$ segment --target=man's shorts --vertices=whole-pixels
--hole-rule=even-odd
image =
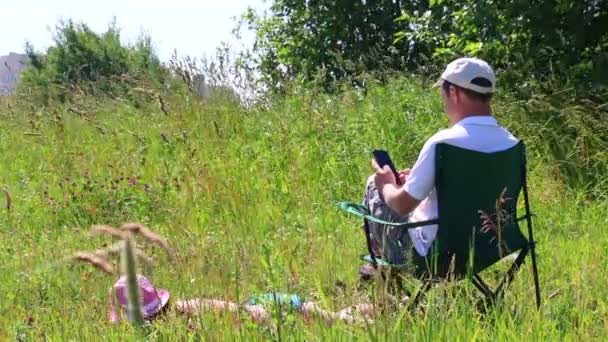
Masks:
[[[368,221],[371,245],[373,251],[375,255],[394,265],[407,265],[413,251],[413,245],[406,229],[384,225],[370,221]],[[407,222],[408,217],[402,217],[391,209],[386,204],[381,194],[377,191],[374,180],[374,174],[368,178],[363,200],[363,205],[368,208],[373,216],[382,220],[390,222]]]

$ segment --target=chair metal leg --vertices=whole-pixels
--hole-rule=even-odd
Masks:
[[[495,299],[495,295],[490,289],[480,276],[476,274],[471,279],[472,283],[489,299],[493,301]]]
[[[377,269],[378,268],[378,264],[376,260],[375,255],[373,251],[371,238],[370,234],[371,234],[368,221],[367,219],[364,219],[363,222],[364,231],[366,239],[366,242],[369,254],[372,261],[372,263],[373,267]]]
[[[502,280],[496,289],[495,294],[497,298],[502,297],[505,287],[510,284],[515,274],[519,269],[523,263],[528,252],[529,248],[525,246],[520,252],[511,267],[507,272]]]
[[[524,163],[523,176],[523,190],[525,206],[527,222],[528,230],[528,234],[529,246],[531,254],[534,280],[535,290],[537,309],[540,309],[541,303],[540,289],[538,272],[536,260],[535,246],[535,242],[533,232],[533,228],[532,224],[527,185],[527,177]]]
[[[399,270],[396,270],[390,267],[387,268],[379,267],[380,273],[384,282],[389,293],[394,294],[399,294],[404,290],[403,281],[403,276]]]
[[[417,307],[422,296],[425,293],[429,290],[432,284],[432,280],[423,280],[423,283],[420,288],[417,292],[416,295],[413,300],[410,307],[413,308]]]
[[[536,261],[535,246],[532,244],[530,248],[532,262],[535,290],[537,309],[540,309],[541,304],[541,300],[540,289],[538,273]]]

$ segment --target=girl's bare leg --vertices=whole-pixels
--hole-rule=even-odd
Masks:
[[[362,303],[345,308],[341,310],[337,313],[338,318],[343,321],[347,323],[358,323],[369,322],[374,318],[375,314],[375,308],[373,304],[367,303]]]
[[[343,309],[336,313],[323,310],[319,305],[311,302],[303,303],[301,311],[305,318],[319,317],[326,321],[329,325],[335,321],[340,320],[349,324],[358,323],[362,323],[366,321],[369,321],[373,318],[375,311],[373,304],[363,303],[364,304],[359,304]]]
[[[305,319],[320,318],[327,322],[327,324],[330,324],[337,318],[335,313],[326,311],[321,308],[318,304],[311,302],[304,302],[301,308],[301,312]]]
[[[227,312],[236,312],[238,309],[238,305],[235,303],[227,301],[211,299],[202,299],[194,298],[196,299],[184,300],[178,300],[175,304],[175,308],[178,313],[191,315],[195,315],[200,313],[201,311],[206,312],[210,311]]]
[[[269,312],[261,305],[245,305],[240,307],[235,303],[227,301],[211,299],[200,299],[197,298],[188,300],[178,300],[175,304],[175,309],[179,314],[196,315],[202,312],[236,312],[241,308],[245,310],[253,321],[259,324],[266,324],[270,322],[271,316]],[[365,303],[354,305],[341,310],[337,313],[323,310],[318,304],[311,302],[304,302],[301,308],[301,312],[305,319],[320,318],[324,320],[327,324],[332,324],[335,320],[340,320],[348,324],[359,323],[363,323],[374,318],[375,308],[373,304]]]
[[[233,302],[211,299],[202,299],[195,298],[195,299],[176,301],[175,308],[178,313],[189,315],[196,315],[202,312],[209,312],[213,311],[221,313],[224,312],[237,312],[239,309],[239,305]],[[263,306],[259,305],[245,305],[241,307],[250,315],[251,319],[257,323],[264,324],[270,320],[270,316]]]
[[[271,318],[271,316],[262,305],[244,305],[243,308],[248,312],[250,316],[253,321],[259,324],[266,324],[270,322]]]

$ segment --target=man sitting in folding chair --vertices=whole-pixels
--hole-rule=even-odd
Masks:
[[[444,277],[451,275],[458,277],[468,276],[489,299],[498,299],[529,251],[532,256],[537,302],[540,306],[540,297],[526,184],[525,146],[507,130],[499,125],[491,113],[490,101],[495,89],[495,74],[487,62],[474,58],[460,58],[449,64],[436,85],[440,86],[443,105],[452,126],[435,134],[425,143],[414,166],[400,174],[400,183],[388,166],[381,168],[372,160],[376,172],[368,181],[363,205],[340,203],[342,209],[364,218],[366,234],[370,256],[365,258],[373,267],[386,266],[402,268],[421,276]],[[517,259],[496,291],[492,291],[477,274],[509,254],[519,251]],[[526,215],[516,218],[517,199],[522,189],[524,193]],[[518,222],[526,218],[528,225],[528,239],[521,234]]]

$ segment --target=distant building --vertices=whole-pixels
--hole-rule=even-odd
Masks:
[[[27,55],[15,53],[11,53],[6,56],[0,56],[0,95],[10,94],[14,89],[17,84],[19,77],[19,75],[25,66],[27,62]]]

